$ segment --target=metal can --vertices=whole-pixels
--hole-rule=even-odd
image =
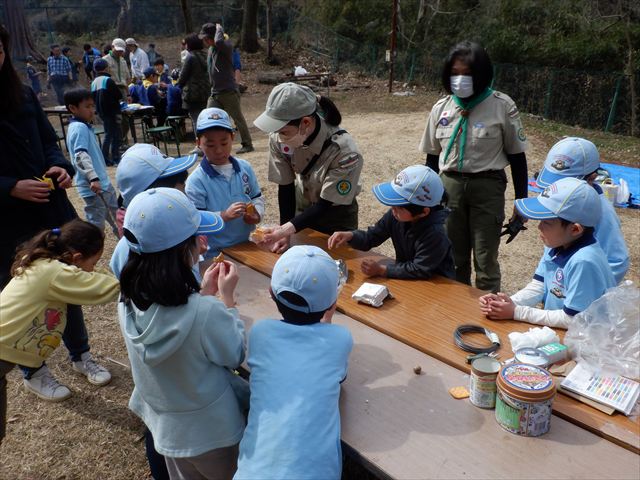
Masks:
[[[518,349],[515,353],[515,358],[516,362],[522,363],[530,365],[534,365],[542,368],[546,368],[550,363],[549,359],[545,353],[539,349],[530,347],[527,347]]]
[[[478,358],[472,362],[471,366],[470,385],[470,400],[472,404],[480,408],[484,408],[491,409],[495,407],[496,397],[496,378],[501,366],[499,360],[486,356]]]

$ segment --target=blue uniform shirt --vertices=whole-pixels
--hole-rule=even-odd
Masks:
[[[229,181],[224,175],[219,174],[209,163],[205,156],[199,166],[187,179],[185,192],[198,209],[219,212],[223,211],[235,202],[251,202],[261,196],[261,191],[254,172],[249,163],[245,160],[228,157],[233,167],[233,173]],[[227,221],[223,230],[208,237],[210,249],[205,255],[205,259],[211,258],[218,255],[221,249],[247,241],[255,226],[245,223],[242,217]]]
[[[74,167],[78,170],[75,155],[82,151],[87,152],[92,161],[93,168],[100,181],[102,190],[106,191],[112,188],[110,180],[107,173],[105,161],[97,140],[96,136],[92,127],[84,122],[73,118],[69,124],[67,136],[67,144]],[[78,194],[82,197],[91,197],[96,195],[91,191],[89,179],[79,173],[75,178]]]
[[[614,277],[616,284],[621,282],[629,268],[629,253],[622,234],[620,221],[613,206],[607,199],[598,185],[593,186],[599,193],[602,205],[602,215],[600,221],[595,227],[595,236],[606,256]]]
[[[563,309],[566,314],[572,316],[587,309],[591,303],[603,295],[607,289],[616,286],[614,278],[604,253],[592,234],[586,234],[575,242],[567,249],[551,249],[547,246],[535,272],[534,279],[543,282],[545,291],[543,299],[545,310],[556,310]]]

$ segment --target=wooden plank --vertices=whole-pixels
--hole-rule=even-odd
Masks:
[[[329,253],[335,258],[344,260],[349,270],[349,277],[338,300],[338,310],[354,319],[452,366],[467,373],[471,369],[466,363],[466,354],[453,343],[453,334],[456,327],[462,324],[472,324],[481,325],[497,333],[500,337],[502,346],[499,351],[503,360],[512,356],[508,334],[515,331],[526,332],[532,325],[511,320],[493,321],[486,319],[480,312],[477,300],[482,291],[440,276],[427,281],[398,280],[381,278],[368,279],[360,270],[360,265],[365,258],[390,259],[371,252],[361,252],[348,247],[342,247]],[[619,413],[609,416],[563,394],[558,395],[553,407],[555,414],[603,436],[635,452],[640,454],[640,424]],[[248,242],[225,249],[225,253],[240,262],[266,275],[270,276],[278,255],[260,249],[254,244]],[[386,284],[395,298],[387,301],[378,309],[355,302],[350,296],[365,281]],[[294,244],[312,244],[326,249],[326,235],[308,229],[294,236]],[[559,330],[559,336],[563,337],[565,331]]]
[[[466,400],[454,400],[447,391],[450,387],[468,384],[468,375],[342,314],[335,314],[334,323],[347,327],[355,338],[347,379],[343,385],[340,404],[343,441],[347,452],[355,452],[364,464],[390,478],[425,479],[448,478],[613,478],[637,478],[640,471],[640,457],[560,418],[553,418],[550,433],[538,438],[520,437],[502,430],[495,421],[494,411],[476,408]],[[245,266],[239,266],[238,308],[248,330],[256,322],[268,318],[280,318],[268,292],[269,279]],[[423,374],[415,375],[412,368],[420,364]]]

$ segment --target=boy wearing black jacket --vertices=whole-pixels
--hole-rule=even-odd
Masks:
[[[94,61],[95,78],[91,84],[91,91],[93,95],[97,113],[98,113],[102,121],[105,132],[105,138],[102,145],[102,151],[106,165],[110,166],[117,165],[120,160],[121,131],[122,117],[120,106],[122,99],[122,93],[108,72],[108,64],[103,58],[99,58]]]
[[[396,263],[380,262],[365,258],[361,266],[363,273],[370,276],[385,276],[389,278],[412,279],[427,279],[437,274],[449,278],[455,278],[454,263],[451,244],[447,236],[444,225],[448,212],[442,204],[445,194],[442,182],[437,174],[427,166],[415,165],[405,169],[398,174],[393,182],[379,184],[373,187],[373,193],[381,203],[392,207],[376,224],[365,231],[336,232],[328,239],[328,249],[336,248],[348,242],[350,246],[356,249],[366,251],[378,246],[391,237],[396,255]]]

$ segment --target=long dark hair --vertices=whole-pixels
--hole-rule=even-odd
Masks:
[[[10,35],[3,25],[0,25],[0,40],[3,46],[5,57],[2,67],[0,69],[0,92],[3,92],[0,96],[0,114],[5,113],[15,113],[23,100],[23,85],[12,63],[10,53]]]
[[[478,43],[465,40],[455,45],[450,51],[444,63],[441,80],[443,88],[447,93],[451,94],[450,79],[453,63],[458,59],[464,62],[470,68],[473,79],[473,83],[474,95],[480,94],[490,85],[493,78],[493,67],[489,56],[485,49]]]
[[[30,240],[19,246],[14,262],[11,268],[11,275],[16,276],[21,274],[38,259],[52,259],[57,260],[71,265],[73,253],[79,253],[85,258],[91,257],[102,251],[104,244],[104,234],[98,227],[80,219],[73,219],[60,227],[42,231]]]
[[[177,306],[186,304],[190,295],[199,291],[200,287],[191,268],[193,256],[196,249],[196,237],[194,236],[171,248],[160,252],[139,254],[132,251],[129,252],[128,260],[121,273],[120,279],[122,295],[126,301],[132,301],[140,310],[146,310],[155,303],[165,306]],[[131,232],[125,229],[125,237],[130,238]]]

